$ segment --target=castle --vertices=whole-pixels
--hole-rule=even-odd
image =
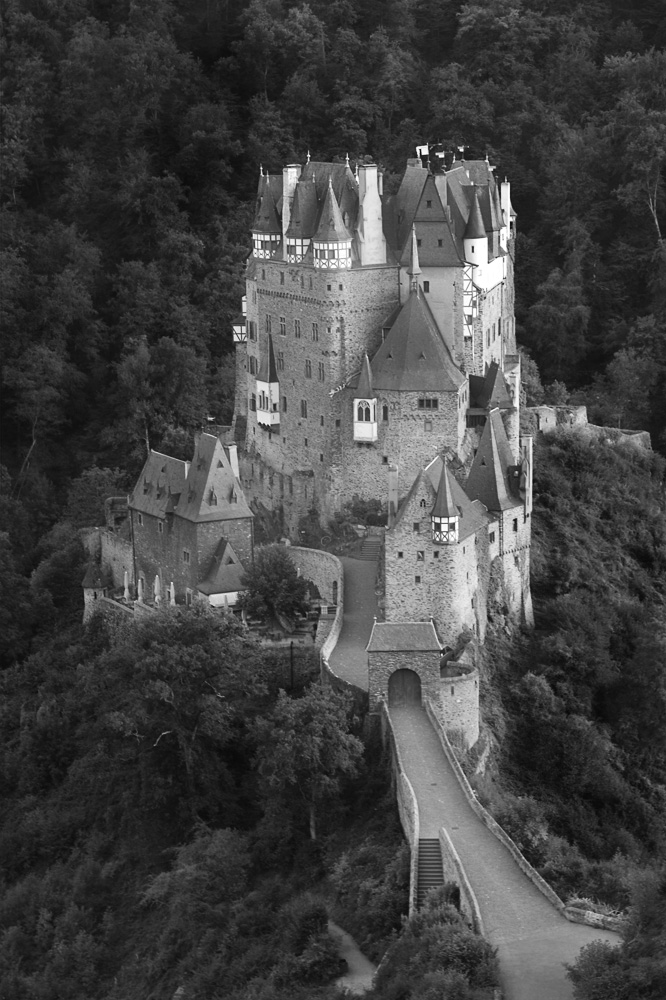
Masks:
[[[234,426],[242,485],[251,502],[282,513],[286,530],[295,536],[299,519],[312,510],[324,521],[354,499],[382,499],[388,512],[385,552],[386,618],[393,623],[432,620],[444,647],[452,648],[464,629],[484,639],[488,599],[498,599],[516,619],[532,622],[529,576],[532,438],[520,436],[520,363],[515,344],[513,269],[515,222],[508,180],[498,184],[488,160],[455,160],[447,170],[439,159],[430,160],[425,156],[409,160],[397,194],[384,197],[382,177],[375,164],[309,162],[285,167],[281,175],[260,174],[242,320],[234,327],[237,378]]]
[[[532,438],[520,434],[520,362],[515,343],[513,271],[515,223],[508,180],[498,183],[487,160],[455,160],[448,166],[425,155],[409,160],[397,193],[385,196],[377,165],[313,162],[285,167],[281,175],[260,174],[242,317],[234,327],[236,358],[235,416],[228,440],[201,433],[191,464],[152,451],[127,505],[130,536],[125,543],[106,532],[101,537],[101,563],[121,574],[111,549],[125,561],[125,592],[134,580],[140,595],[182,603],[203,599],[216,606],[235,603],[243,568],[253,557],[253,512],[262,508],[280,516],[286,533],[297,540],[300,519],[314,513],[323,524],[353,500],[381,500],[387,514],[383,584],[386,622],[376,623],[368,647],[371,705],[413,684],[447,693],[442,677],[457,677],[449,692],[465,687],[469,712],[463,735],[469,745],[478,736],[478,676],[463,649],[473,637],[483,642],[491,605],[518,622],[532,623],[530,587],[530,518],[532,507]],[[89,574],[88,603],[105,592],[100,574]]]

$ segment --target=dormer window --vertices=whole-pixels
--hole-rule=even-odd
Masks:
[[[210,506],[217,506],[218,501],[215,493],[213,489],[211,489],[209,495],[208,502]]]

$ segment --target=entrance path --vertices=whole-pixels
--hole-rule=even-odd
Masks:
[[[343,626],[337,643],[330,657],[329,663],[334,673],[367,692],[368,688],[367,654],[365,650],[371,633],[374,617],[378,614],[375,587],[377,567],[376,562],[341,557],[344,571],[344,605]]]
[[[437,837],[440,826],[447,828],[477,898],[489,942],[499,950],[502,989],[506,1000],[572,1000],[572,987],[565,974],[564,963],[572,963],[583,946],[599,938],[614,944],[620,943],[618,934],[568,922],[524,875],[501,843],[496,839],[469,806],[424,710],[419,706],[391,706],[390,715],[402,760],[418,801],[421,838]],[[377,610],[375,591],[376,563],[343,558],[345,589],[343,627],[329,664],[337,675],[363,689],[368,689],[367,656],[365,650]]]
[[[413,787],[419,806],[420,838],[435,838],[441,826],[446,828],[458,853],[478,902],[488,941],[498,949],[502,989],[507,1000],[569,1000],[573,995],[572,985],[566,977],[564,963],[572,963],[583,946],[596,938],[619,944],[619,936],[614,933],[568,922],[521,871],[507,850],[495,837],[469,806],[424,709],[419,706],[391,706],[390,716],[405,771]]]

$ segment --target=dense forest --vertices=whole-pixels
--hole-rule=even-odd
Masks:
[[[666,18],[661,0],[483,0],[466,4],[449,0],[6,0],[2,14],[0,257],[2,465],[0,469],[0,659],[2,675],[2,877],[0,994],[17,998],[170,996],[186,980],[194,996],[215,997],[221,975],[233,1000],[313,996],[336,966],[322,926],[330,900],[371,956],[378,958],[405,910],[405,860],[380,750],[341,702],[319,708],[342,735],[340,768],[321,807],[323,835],[313,848],[304,809],[287,781],[278,788],[262,765],[277,731],[313,694],[306,664],[293,699],[278,695],[284,675],[229,625],[167,618],[162,635],[80,625],[84,555],[77,528],[100,522],[101,500],[130,486],[150,446],[189,457],[193,433],[208,419],[229,422],[233,404],[232,324],[238,312],[258,173],[303,159],[377,161],[391,192],[416,144],[440,141],[449,155],[485,157],[510,179],[518,221],[516,252],[517,332],[526,360],[528,401],[584,402],[594,423],[650,430],[655,451],[666,454]],[[660,457],[560,437],[537,451],[534,568],[537,627],[533,635],[508,638],[499,620],[492,638],[486,718],[500,752],[478,791],[562,895],[580,893],[632,914],[622,953],[591,952],[576,972],[580,998],[593,998],[595,976],[606,999],[663,996],[666,896],[664,811],[666,803],[663,470]],[[470,996],[493,980],[493,965],[441,900],[397,941],[388,970],[413,962],[426,978],[376,987],[380,997]],[[443,928],[460,965],[448,973],[429,972],[427,942]],[[360,892],[367,923],[354,922]],[[379,810],[364,812],[370,789]]]

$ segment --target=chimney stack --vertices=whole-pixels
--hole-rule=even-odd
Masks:
[[[386,244],[383,232],[380,181],[376,164],[359,164],[359,215],[358,228],[360,259],[362,265],[386,264]]]

